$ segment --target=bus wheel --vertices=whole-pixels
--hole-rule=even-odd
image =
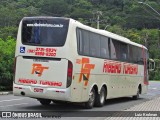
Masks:
[[[105,104],[106,96],[106,89],[103,87],[102,87],[99,95],[97,92],[97,94],[95,104],[95,106],[100,107],[101,107]]]
[[[133,98],[133,100],[135,100],[139,99],[140,89],[139,87],[137,90],[137,94],[131,98]]]
[[[49,105],[51,102],[51,100],[45,99],[39,99],[39,102],[43,105]]]
[[[85,103],[85,108],[89,109],[93,108],[95,101],[95,91],[92,87],[92,89],[90,93],[88,102]]]

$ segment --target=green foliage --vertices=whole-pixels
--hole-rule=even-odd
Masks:
[[[64,15],[69,12],[69,8],[67,4],[64,0],[46,0],[44,1],[43,1],[41,12],[48,13],[51,15],[55,15],[59,16],[60,15]]]
[[[160,80],[160,59],[155,59],[155,63],[156,67],[154,72],[153,73],[152,72],[153,76],[152,78],[155,80]]]
[[[16,38],[17,34],[17,27],[13,26],[8,26],[10,27],[4,27],[0,28],[0,38],[3,38],[1,39],[6,40],[8,36],[13,36],[11,37]]]
[[[92,14],[90,11],[87,11],[83,9],[76,9],[71,13],[71,17],[74,18],[90,18]]]
[[[86,0],[75,0],[74,4],[73,5],[74,9],[75,8],[87,9],[87,10],[92,8],[93,7],[91,3]]]
[[[13,37],[9,37],[5,40],[0,39],[0,85],[2,90],[3,87],[1,86],[10,86],[12,85],[13,75],[13,69],[14,61],[15,45],[15,39],[11,38]]]

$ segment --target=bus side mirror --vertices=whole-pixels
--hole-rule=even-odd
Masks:
[[[150,71],[154,71],[155,69],[155,61],[153,59],[149,59],[148,62],[148,70]]]

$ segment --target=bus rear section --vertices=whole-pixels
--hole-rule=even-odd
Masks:
[[[72,63],[69,59],[65,57],[65,51],[66,53],[65,45],[67,42],[67,36],[69,25],[69,19],[53,18],[48,17],[48,18],[39,17],[33,18],[24,18],[20,24],[17,40],[15,60],[15,76],[14,80],[13,91],[14,95],[31,97],[36,98],[43,104],[49,104],[53,100],[61,100],[70,101],[70,90],[69,88],[71,84],[73,67]]]

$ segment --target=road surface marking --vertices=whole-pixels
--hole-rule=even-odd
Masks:
[[[22,105],[26,104],[30,104],[28,103],[23,103],[19,104],[15,104],[11,105],[1,106],[0,107],[9,107]]]
[[[0,101],[0,103],[3,102],[7,102],[12,101],[21,100],[25,98],[19,98],[21,99],[17,99],[5,100]]]

